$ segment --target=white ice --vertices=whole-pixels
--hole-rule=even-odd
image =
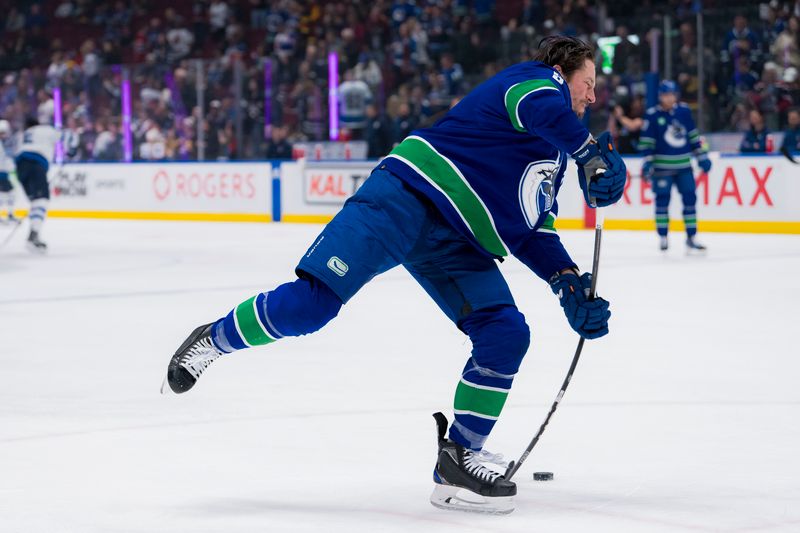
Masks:
[[[193,327],[224,314],[240,301],[292,278],[295,263],[321,227],[314,225],[105,221],[51,219],[44,231],[51,253],[40,258],[25,252],[21,233],[0,255],[0,533],[364,531],[531,532],[800,531],[800,350],[797,343],[800,294],[800,236],[702,234],[711,252],[703,258],[685,256],[681,235],[673,234],[668,254],[659,253],[653,233],[608,231],[604,236],[598,291],[612,303],[611,335],[587,343],[570,388],[541,441],[518,474],[517,510],[504,518],[437,510],[428,503],[436,446],[432,412],[448,409],[470,346],[403,269],[395,269],[369,283],[327,328],[315,334],[235,354],[212,365],[195,389],[181,396],[160,396],[158,391],[171,354]],[[486,447],[517,458],[539,427],[565,375],[577,342],[548,286],[513,259],[500,266],[533,330],[533,342],[502,416]],[[591,267],[592,231],[566,231],[562,238],[583,269]],[[532,481],[533,471],[554,471],[553,482]]]

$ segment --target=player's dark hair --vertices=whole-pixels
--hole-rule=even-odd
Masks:
[[[569,77],[574,72],[580,69],[584,66],[586,60],[594,61],[594,51],[591,46],[579,39],[573,37],[558,35],[554,35],[545,38],[540,41],[539,46],[533,55],[533,60],[542,62],[550,66],[560,65],[564,77]]]
[[[39,124],[39,122],[37,118],[32,116],[27,116],[25,119],[25,129],[26,129],[30,128]]]

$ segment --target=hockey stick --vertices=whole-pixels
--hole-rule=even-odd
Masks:
[[[791,153],[788,148],[788,146],[783,146],[780,150],[781,154],[785,156],[791,163],[796,164],[800,164],[797,160],[794,159]]]
[[[573,375],[580,357],[585,341],[584,337],[580,337],[574,356],[565,379],[561,386],[560,390],[545,419],[541,425],[537,433],[532,440],[517,462],[512,461],[509,465],[504,476],[506,480],[510,480],[527,458],[539,440],[564,395]],[[592,271],[592,280],[589,299],[593,299],[596,295],[596,289],[600,252],[603,224],[603,218],[602,211],[597,207],[596,212],[595,234]]]
[[[11,240],[17,231],[22,225],[24,221],[27,217],[27,213],[25,216],[17,220],[17,221],[8,234],[0,244],[0,249],[3,249]]]

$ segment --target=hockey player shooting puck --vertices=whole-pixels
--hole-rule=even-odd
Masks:
[[[539,481],[545,481],[552,480],[553,478],[553,473],[551,472],[534,472],[533,477],[534,480]]]

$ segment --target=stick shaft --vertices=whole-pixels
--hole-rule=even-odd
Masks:
[[[504,477],[509,481],[519,469],[531,452],[539,440],[565,393],[574,373],[584,345],[585,339],[580,337],[574,356],[564,381],[561,386],[560,390],[547,415],[536,434],[517,462],[510,465]],[[596,288],[604,218],[601,209],[596,209],[596,215],[595,234],[593,255],[592,274],[592,282],[590,290],[590,298],[596,297]]]

